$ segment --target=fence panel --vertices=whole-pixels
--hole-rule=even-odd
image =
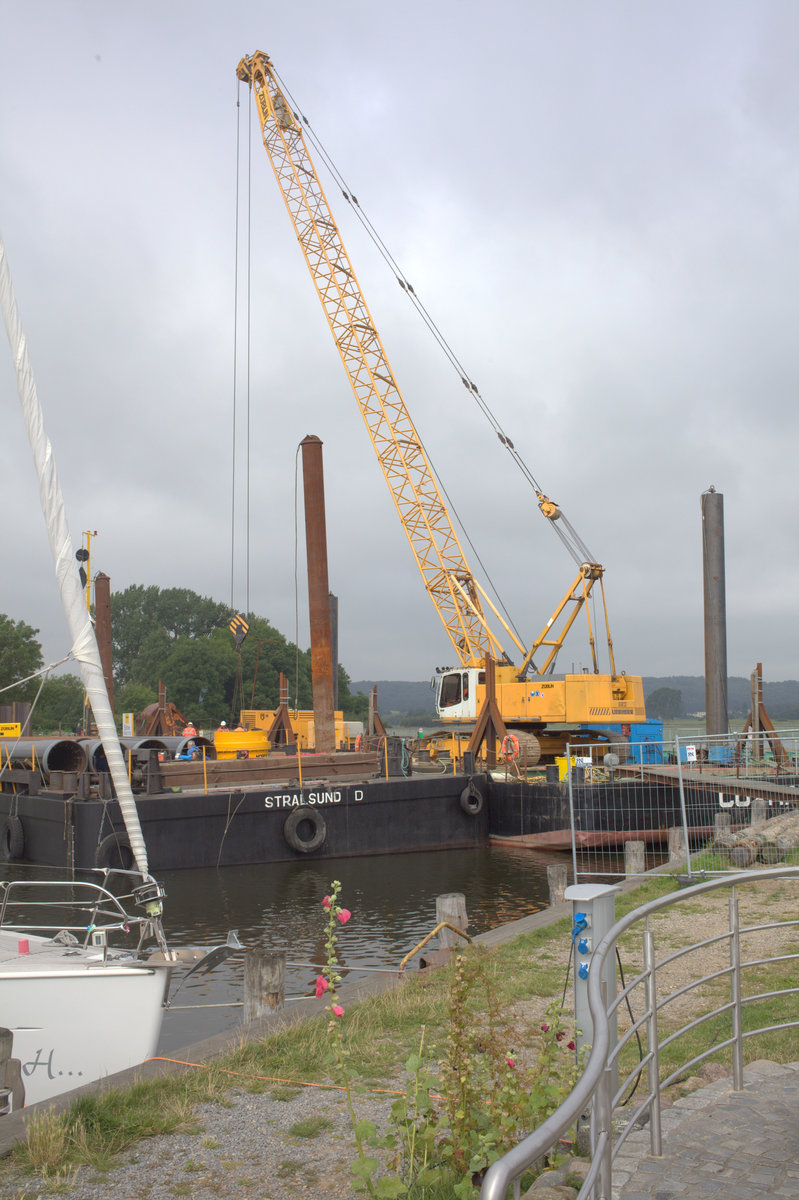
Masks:
[[[697,872],[713,873],[779,863],[799,851],[799,731],[768,732],[718,736],[677,735],[672,742],[646,743],[640,748],[625,742],[568,748],[567,767],[574,878],[614,878],[640,874],[672,858],[690,878]]]

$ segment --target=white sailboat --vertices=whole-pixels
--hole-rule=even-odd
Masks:
[[[5,246],[0,237],[0,304],[16,368],[18,391],[39,480],[41,502],[72,645],[113,780],[138,874],[124,874],[127,896],[112,895],[108,872],[100,883],[0,882],[0,1025],[13,1033],[13,1057],[21,1063],[26,1103],[33,1103],[139,1063],[156,1052],[169,976],[170,955],[161,924],[163,890],[148,872],[147,854],[106,689],[94,629],[86,609],[50,441],[47,437],[6,259]],[[153,938],[158,945],[160,965],[148,961],[140,952]],[[132,942],[132,949],[113,949],[113,939]]]

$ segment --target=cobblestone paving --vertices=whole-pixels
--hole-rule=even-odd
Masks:
[[[799,1200],[799,1062],[785,1066],[763,1061],[745,1068],[743,1092],[732,1092],[730,1079],[715,1082],[681,1099],[662,1114],[663,1156],[656,1158],[649,1155],[650,1134],[648,1126],[629,1135],[613,1166],[613,1200],[678,1200],[687,1196],[696,1200],[717,1197],[727,1200],[759,1200],[774,1197],[783,1200]]]

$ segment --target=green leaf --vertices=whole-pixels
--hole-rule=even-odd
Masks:
[[[395,1176],[393,1177],[383,1177],[374,1181],[373,1185],[375,1194],[379,1197],[398,1197],[406,1194],[408,1190],[408,1186]]]
[[[359,1138],[366,1139],[376,1136],[376,1127],[374,1123],[367,1119],[362,1119],[357,1122],[354,1127],[355,1136]]]
[[[369,1179],[374,1172],[379,1168],[379,1161],[373,1157],[366,1157],[362,1158],[358,1157],[351,1164],[351,1169],[354,1174],[364,1179]]]

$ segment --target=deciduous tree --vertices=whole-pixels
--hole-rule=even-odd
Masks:
[[[27,677],[41,668],[43,661],[41,646],[36,637],[38,630],[31,627],[21,620],[16,621],[4,614],[0,614],[0,688],[5,689]],[[15,701],[29,701],[33,699],[39,685],[36,679],[7,691],[2,691],[0,703],[11,703]]]

